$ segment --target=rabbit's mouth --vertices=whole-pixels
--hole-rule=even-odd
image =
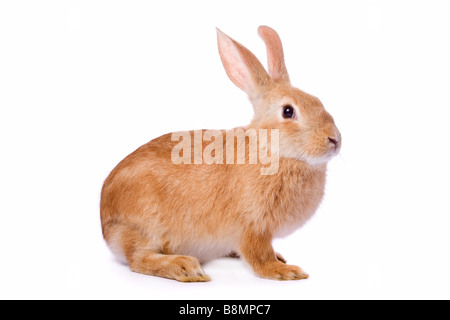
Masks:
[[[331,141],[330,142],[329,148],[325,155],[322,157],[320,158],[322,159],[317,162],[324,163],[329,162],[330,160],[339,154],[341,147],[341,140],[339,137],[339,140]]]
[[[338,155],[341,149],[342,144],[340,134],[336,139],[328,137],[328,140],[326,145],[322,145],[323,151],[322,155],[311,156],[306,158],[308,159],[305,161],[312,165],[327,163],[328,162],[337,155]]]
[[[332,157],[337,155],[338,154],[339,154],[341,147],[341,139],[337,140],[332,139],[334,141],[330,142],[332,143],[331,150],[330,149]],[[329,138],[330,139],[331,141],[331,138]]]
[[[331,145],[329,150],[325,156],[325,162],[327,162],[331,160],[334,157],[339,154],[341,147],[341,143],[339,140],[337,143],[333,143],[333,145]]]

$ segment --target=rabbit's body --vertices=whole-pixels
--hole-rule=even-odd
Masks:
[[[219,52],[227,74],[234,84],[247,93],[255,111],[254,118],[248,127],[216,132],[216,137],[209,131],[194,131],[182,134],[187,140],[180,154],[179,133],[167,134],[151,141],[128,156],[114,169],[104,183],[101,198],[101,218],[103,235],[111,250],[134,271],[183,281],[208,281],[209,277],[202,270],[200,262],[236,253],[243,257],[259,276],[279,280],[302,279],[309,277],[300,267],[285,264],[284,258],[273,250],[271,243],[273,238],[286,236],[296,230],[312,216],[323,198],[327,162],[338,153],[341,145],[341,137],[332,117],[327,113],[319,99],[291,86],[285,66],[281,42],[276,32],[268,27],[262,26],[257,30],[267,45],[269,74],[254,55],[247,49],[218,30]],[[228,136],[245,130],[248,136],[228,142]],[[274,160],[267,171],[269,153]],[[173,158],[182,154],[184,161]],[[214,160],[200,158],[214,155]],[[249,142],[256,138],[254,148]],[[239,159],[239,150],[245,150]],[[266,138],[261,134],[270,131]]]
[[[133,254],[134,245],[127,251],[121,243],[129,230],[140,233],[156,251],[193,256],[203,262],[238,251],[243,232],[249,228],[263,231],[271,228],[274,237],[284,237],[299,228],[315,211],[323,195],[326,164],[315,168],[301,161],[288,158],[280,158],[279,173],[272,175],[260,175],[261,165],[243,164],[238,165],[232,164],[172,164],[171,153],[177,142],[171,141],[170,135],[165,135],[151,141],[128,156],[115,168],[105,182],[102,193],[102,217],[104,237],[120,260],[129,261]]]

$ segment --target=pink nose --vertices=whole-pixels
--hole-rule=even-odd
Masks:
[[[329,142],[333,144],[335,150],[338,150],[340,146],[340,139],[329,137],[328,138]]]
[[[334,138],[328,137],[328,140],[335,145],[336,148],[338,144],[338,141]]]

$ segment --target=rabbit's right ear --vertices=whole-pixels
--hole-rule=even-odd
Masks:
[[[231,38],[217,28],[218,46],[220,56],[226,72],[231,81],[242,90],[248,94],[250,98],[255,97],[265,90],[271,81],[270,77],[260,62],[249,50],[239,43]]]
[[[258,33],[261,37],[265,43],[267,49],[268,69],[270,76],[276,81],[283,81],[288,83],[290,82],[288,73],[285,64],[283,49],[281,41],[279,36],[277,32],[271,28],[267,26],[260,26],[258,29]]]

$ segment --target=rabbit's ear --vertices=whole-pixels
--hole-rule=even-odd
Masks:
[[[276,81],[280,81],[290,82],[289,76],[285,65],[283,49],[280,37],[275,30],[267,26],[260,26],[258,29],[258,33],[265,43],[267,52],[268,68],[269,73],[272,78]]]
[[[219,52],[221,59],[227,74],[233,83],[249,95],[250,98],[255,97],[265,90],[272,80],[260,62],[249,50],[239,43],[228,36],[218,29],[217,30],[218,44]]]

